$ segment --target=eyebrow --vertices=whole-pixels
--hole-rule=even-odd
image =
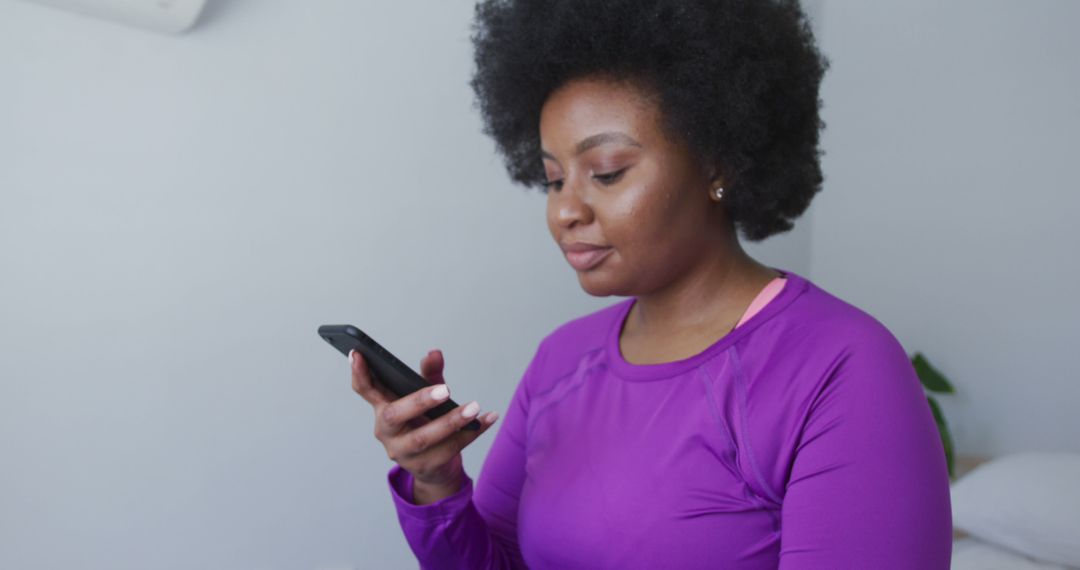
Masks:
[[[579,155],[592,148],[600,145],[615,142],[621,143],[639,148],[643,148],[641,144],[629,136],[621,132],[613,131],[608,131],[589,136],[578,143],[575,149],[575,156]],[[541,156],[552,160],[556,160],[554,156],[542,149]]]

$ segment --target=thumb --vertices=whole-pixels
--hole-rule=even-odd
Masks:
[[[436,384],[445,384],[443,373],[445,362],[441,350],[435,349],[428,353],[421,361],[421,374],[429,383]]]

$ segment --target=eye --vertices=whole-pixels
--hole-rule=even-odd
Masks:
[[[562,180],[556,180],[554,181],[547,181],[542,183],[543,188],[545,193],[552,189],[555,185],[559,185],[555,190],[561,189]]]
[[[594,178],[605,185],[609,185],[613,184],[619,180],[626,169],[626,168],[611,173],[594,175]],[[546,192],[554,188],[556,190],[561,190],[563,181],[560,180],[542,182],[542,185]]]
[[[602,184],[606,185],[610,185],[618,181],[621,176],[626,169],[625,168],[611,173],[594,175],[594,178],[601,182]]]

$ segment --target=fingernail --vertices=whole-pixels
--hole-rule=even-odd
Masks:
[[[351,364],[354,362],[354,358],[353,354],[355,351],[355,349],[351,349],[349,352],[348,357],[350,361],[350,365]]]
[[[485,419],[486,423],[494,423],[495,420],[498,419],[499,415],[497,412],[493,411],[485,415]]]
[[[474,416],[478,413],[479,409],[479,404],[474,401],[466,405],[462,411],[462,417],[466,418],[470,418]]]
[[[433,400],[440,400],[444,399],[449,396],[449,391],[446,385],[439,385],[434,388],[430,391],[430,395]]]

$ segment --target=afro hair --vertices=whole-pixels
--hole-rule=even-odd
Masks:
[[[790,229],[821,187],[819,132],[825,125],[819,116],[819,86],[830,61],[819,52],[806,17],[796,0],[479,0],[472,25],[475,71],[470,81],[484,125],[483,133],[492,136],[513,182],[547,190],[540,151],[539,120],[541,109],[549,95],[568,80],[589,76],[604,77],[638,86],[658,102],[667,135],[683,138],[699,161],[719,167],[724,177],[726,214],[748,240],[759,241]]]

